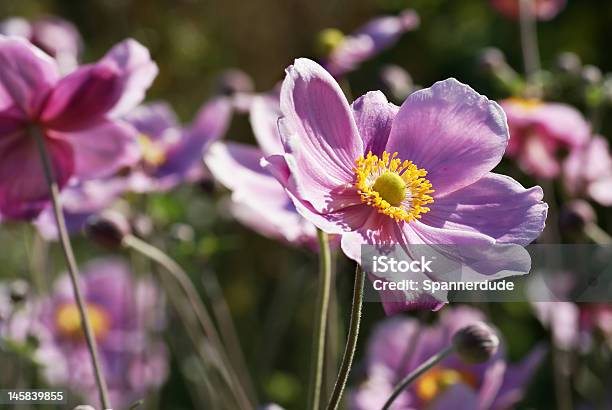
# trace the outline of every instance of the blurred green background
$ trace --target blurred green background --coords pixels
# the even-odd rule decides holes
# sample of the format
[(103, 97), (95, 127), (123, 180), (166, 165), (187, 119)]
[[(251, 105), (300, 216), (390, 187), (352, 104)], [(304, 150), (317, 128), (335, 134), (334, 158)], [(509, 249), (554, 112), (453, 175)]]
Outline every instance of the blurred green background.
[[(404, 35), (397, 45), (347, 76), (354, 96), (378, 87), (378, 71), (383, 63), (394, 63), (408, 70), (416, 83), (426, 86), (452, 75), (492, 98), (506, 97), (479, 68), (478, 57), (484, 47), (495, 46), (504, 51), (511, 66), (520, 71), (522, 67), (517, 24), (496, 14), (485, 0), (251, 0), (93, 0), (85, 1), (5, 0), (0, 3), (0, 19), (19, 15), (31, 20), (52, 13), (75, 23), (85, 39), (84, 61), (94, 61), (122, 38), (133, 37), (149, 48), (161, 71), (148, 95), (148, 100), (163, 99), (169, 101), (186, 123), (214, 90), (216, 78), (225, 68), (238, 67), (253, 77), (257, 91), (267, 91), (283, 78), (283, 69), (299, 56), (315, 57), (315, 40), (319, 31), (333, 26), (348, 33), (378, 14), (395, 13), (407, 7), (416, 9), (421, 17), (421, 28)], [(232, 221), (225, 209), (221, 188), (214, 193), (196, 185), (164, 195), (152, 195), (144, 205), (135, 198), (131, 200), (154, 219), (156, 236), (190, 273), (199, 286), (203, 273), (216, 271), (234, 316), (250, 368), (261, 398), (295, 408), (303, 408), (307, 387), (316, 284), (317, 261), (315, 256), (260, 237)], [(598, 66), (605, 72), (612, 71), (612, 2), (608, 0), (573, 0), (556, 19), (539, 25), (542, 66), (551, 68), (559, 51), (574, 51), (586, 63)], [(549, 337), (533, 317), (528, 304), (481, 305), (506, 336), (511, 359), (519, 358), (537, 342)], [(32, 227), (13, 224), (0, 225), (0, 278), (29, 277), (30, 263), (36, 255), (31, 246)], [(160, 407), (176, 410), (193, 408), (198, 386), (182, 354), (174, 354), (171, 378), (160, 395)], [(353, 267), (342, 255), (337, 255), (339, 330), (347, 323)], [(549, 360), (542, 368), (521, 408), (550, 408), (551, 373)], [(371, 303), (365, 305), (363, 329), (359, 354), (363, 354), (371, 325), (384, 316), (380, 305)], [(246, 116), (236, 115), (226, 138), (254, 143)], [(85, 241), (76, 241), (79, 261), (105, 253)], [(62, 270), (63, 263), (55, 247), (49, 262), (51, 273)], [(170, 347), (180, 350), (181, 329), (168, 335)], [(605, 117), (602, 132), (612, 136), (612, 122)], [(422, 313), (423, 320), (430, 320), (436, 314)]]

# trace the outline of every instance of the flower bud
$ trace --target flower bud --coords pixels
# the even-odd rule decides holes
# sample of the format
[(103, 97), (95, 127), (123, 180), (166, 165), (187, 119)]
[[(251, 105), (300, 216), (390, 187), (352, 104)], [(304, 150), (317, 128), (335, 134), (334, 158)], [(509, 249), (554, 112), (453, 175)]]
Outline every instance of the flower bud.
[(231, 96), (237, 93), (251, 93), (255, 89), (253, 81), (250, 76), (241, 70), (232, 68), (223, 71), (218, 77), (215, 84), (215, 87), (217, 94)]
[(505, 67), (506, 63), (505, 57), (502, 51), (496, 48), (488, 47), (481, 52), (479, 61), (482, 68), (489, 71), (495, 71)]
[(123, 215), (115, 211), (108, 210), (96, 215), (90, 217), (87, 221), (85, 228), (85, 233), (88, 236), (101, 246), (108, 248), (116, 248), (120, 247), (124, 237), (130, 233), (131, 231), (129, 224)]
[(476, 364), (485, 362), (495, 355), (498, 349), (500, 342), (496, 332), (489, 326), (482, 322), (477, 322), (461, 329), (453, 336), (452, 343), (458, 357), (466, 363), (471, 364)]
[(392, 96), (395, 101), (403, 102), (413, 90), (414, 86), (412, 78), (408, 72), (400, 66), (390, 64), (383, 67), (380, 71), (380, 80), (382, 87), (388, 95)]
[(21, 303), (26, 300), (29, 292), (29, 285), (26, 281), (22, 280), (16, 280), (10, 284), (10, 298), (13, 304), (17, 304)]
[(559, 70), (564, 73), (571, 74), (579, 74), (582, 68), (582, 64), (579, 56), (574, 53), (570, 52), (562, 52), (557, 56), (556, 65)]
[(581, 232), (585, 226), (592, 223), (596, 223), (597, 219), (595, 211), (589, 203), (585, 200), (577, 199), (565, 204), (561, 209), (559, 220), (560, 227), (564, 232), (573, 233)]
[(272, 403), (268, 404), (258, 407), (257, 410), (284, 410), (282, 407), (276, 404)]
[(581, 75), (583, 81), (589, 84), (597, 84), (601, 82), (603, 77), (601, 70), (597, 67), (592, 65), (585, 65), (582, 70)]
[(72, 410), (97, 410), (93, 407), (88, 405), (80, 405), (76, 407)]

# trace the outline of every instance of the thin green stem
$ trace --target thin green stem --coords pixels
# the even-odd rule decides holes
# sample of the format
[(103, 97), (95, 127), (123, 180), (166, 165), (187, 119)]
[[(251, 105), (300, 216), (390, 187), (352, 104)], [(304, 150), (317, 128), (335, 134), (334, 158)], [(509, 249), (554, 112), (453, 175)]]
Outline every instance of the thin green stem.
[(401, 392), (422, 375), (454, 351), (454, 347), (450, 345), (427, 360), (409, 374), (396, 385), (392, 393), (384, 405), (381, 410), (388, 410), (394, 401), (399, 395)]
[(59, 187), (55, 178), (46, 146), (44, 141), (44, 137), (38, 128), (33, 127), (30, 132), (35, 138), (39, 152), (46, 180), (48, 185), (60, 242), (67, 265), (73, 291), (80, 315), (81, 325), (83, 329), (87, 346), (90, 354), (96, 381), (99, 391), (101, 403), (104, 409), (111, 409), (106, 382), (101, 364), (99, 359), (97, 345), (87, 312), (86, 303), (80, 286), (78, 268), (66, 227), (60, 199), (60, 194)]
[(536, 85), (536, 77), (540, 69), (540, 59), (537, 32), (537, 26), (535, 12), (535, 0), (519, 0), (520, 20), (520, 29), (521, 47), (525, 71), (527, 79), (529, 85), (528, 90), (536, 93), (538, 95), (529, 95), (531, 96), (540, 97), (540, 87)]
[(309, 402), (308, 408), (315, 410), (319, 410), (323, 376), (327, 324), (331, 284), (331, 254), (329, 244), (329, 239), (326, 233), (318, 229), (319, 253), (319, 280), (317, 309), (315, 320), (315, 335), (313, 343), (313, 348), (312, 359), (314, 365), (312, 370), (310, 387)]
[(599, 245), (612, 245), (612, 236), (605, 231), (600, 226), (593, 222), (584, 225), (584, 233), (595, 243)]
[(205, 306), (201, 300), (195, 287), (186, 272), (169, 256), (159, 249), (140, 239), (128, 233), (123, 239), (123, 245), (140, 253), (154, 261), (163, 267), (176, 281), (187, 299), (195, 314), (198, 322), (207, 338), (211, 340), (211, 344), (220, 356), (222, 361), (226, 364), (225, 369), (229, 375), (229, 381), (234, 389), (243, 409), (249, 409), (254, 408), (229, 361), (220, 337), (215, 327), (212, 319)]
[(356, 350), (358, 339), (360, 326), (363, 301), (365, 278), (365, 273), (358, 264), (356, 269), (352, 305), (350, 321), (347, 340), (342, 361), (336, 382), (329, 402), (327, 406), (327, 410), (336, 410), (340, 403), (349, 375)]

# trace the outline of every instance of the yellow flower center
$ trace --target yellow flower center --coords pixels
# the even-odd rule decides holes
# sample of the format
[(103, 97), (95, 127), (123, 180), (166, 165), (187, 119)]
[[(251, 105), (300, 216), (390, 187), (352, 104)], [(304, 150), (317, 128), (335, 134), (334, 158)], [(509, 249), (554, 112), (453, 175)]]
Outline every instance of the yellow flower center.
[(140, 146), (143, 160), (146, 164), (152, 166), (156, 167), (161, 165), (165, 162), (166, 158), (165, 153), (162, 147), (145, 134), (140, 134), (138, 137), (138, 142)]
[(321, 31), (318, 35), (316, 44), (318, 53), (323, 56), (328, 56), (337, 46), (343, 42), (345, 37), (343, 33), (339, 30), (335, 28), (329, 28)]
[(360, 156), (356, 161), (355, 174), (356, 178), (355, 185), (361, 197), (362, 202), (377, 209), (381, 213), (386, 215), (396, 220), (409, 222), (419, 218), (431, 209), (426, 206), (434, 201), (431, 195), (434, 191), (430, 182), (425, 178), (427, 171), (419, 168), (410, 161), (397, 158), (397, 151), (391, 155), (384, 151), (381, 158), (369, 152), (366, 157)]
[[(59, 307), (55, 316), (57, 327), (62, 335), (75, 339), (79, 339), (83, 337), (80, 314), (78, 307), (75, 303), (66, 303)], [(102, 339), (107, 333), (110, 328), (110, 317), (103, 307), (95, 304), (87, 304), (86, 309), (95, 339)]]
[(521, 107), (526, 110), (532, 110), (539, 107), (543, 104), (541, 100), (533, 98), (510, 97), (506, 100)]
[(420, 377), (415, 385), (416, 393), (420, 400), (424, 402), (429, 402), (450, 387), (459, 383), (464, 383), (473, 387), (475, 386), (476, 382), (474, 376), (466, 372), (461, 372), (453, 369), (433, 368)]

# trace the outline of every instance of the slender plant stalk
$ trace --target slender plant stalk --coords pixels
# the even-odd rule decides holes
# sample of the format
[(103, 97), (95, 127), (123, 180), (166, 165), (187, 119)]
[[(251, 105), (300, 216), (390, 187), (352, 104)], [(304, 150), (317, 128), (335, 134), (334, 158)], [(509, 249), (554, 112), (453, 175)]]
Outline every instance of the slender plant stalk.
[(211, 344), (220, 356), (223, 362), (227, 364), (225, 368), (229, 375), (229, 381), (234, 388), (243, 408), (248, 409), (255, 408), (246, 393), (229, 361), (220, 337), (215, 327), (212, 319), (206, 308), (199, 297), (198, 293), (186, 272), (169, 256), (159, 249), (140, 239), (128, 233), (123, 239), (123, 245), (138, 252), (151, 259), (163, 267), (177, 282), (187, 299), (195, 314), (204, 334), (210, 339)]
[(594, 242), (599, 245), (612, 245), (612, 236), (605, 231), (600, 226), (593, 222), (592, 222), (585, 225), (584, 229), (584, 233)]
[(256, 397), (256, 392), (249, 374), (248, 369), (238, 334), (230, 310), (215, 272), (207, 272), (204, 276), (202, 282), (205, 291), (210, 301), (214, 317), (219, 327), (221, 337), (226, 346), (234, 365), (238, 371), (242, 381), (250, 396)]
[(358, 264), (356, 269), (352, 305), (350, 321), (346, 345), (338, 375), (331, 397), (327, 406), (327, 410), (336, 410), (340, 403), (348, 378), (352, 365), (357, 345), (358, 340), (362, 309), (365, 279), (365, 273)]
[(315, 335), (313, 343), (313, 348), (312, 361), (314, 365), (312, 370), (310, 388), (309, 401), (310, 405), (308, 407), (313, 410), (319, 410), (324, 366), (326, 334), (331, 284), (331, 254), (329, 246), (329, 239), (326, 233), (318, 229), (319, 251), (319, 280), (317, 309), (315, 320)]
[[(521, 47), (523, 58), (524, 67), (528, 82), (533, 87), (536, 85), (536, 76), (540, 69), (540, 58), (538, 45), (537, 30), (535, 11), (535, 0), (519, 0), (520, 20), (520, 25)], [(539, 87), (534, 88), (528, 87), (529, 91), (536, 91), (539, 95)]]
[(384, 405), (381, 410), (388, 410), (394, 401), (404, 389), (408, 387), (412, 383), (430, 369), (445, 358), (454, 351), (454, 347), (450, 345), (431, 357), (399, 382), (395, 387), (392, 393)]
[(111, 409), (106, 382), (101, 364), (99, 359), (97, 345), (88, 316), (86, 308), (86, 303), (80, 286), (78, 269), (66, 227), (59, 194), (59, 188), (53, 172), (49, 155), (44, 140), (43, 136), (38, 128), (33, 127), (30, 132), (35, 138), (38, 148), (46, 180), (48, 185), (60, 242), (67, 265), (75, 299), (78, 307), (81, 323), (90, 355), (99, 392), (101, 403), (104, 409)]

